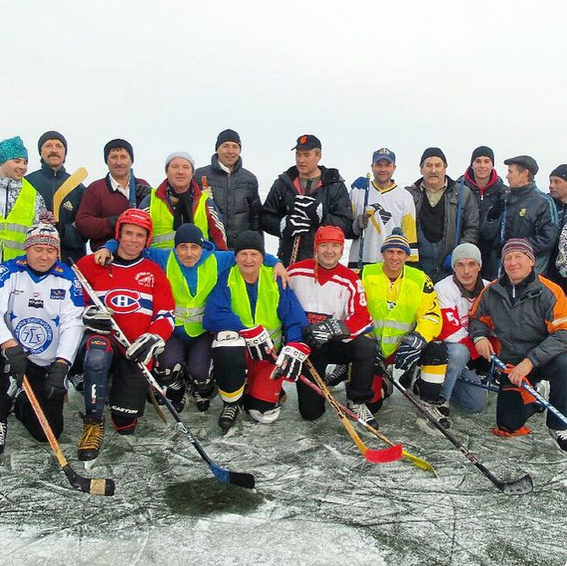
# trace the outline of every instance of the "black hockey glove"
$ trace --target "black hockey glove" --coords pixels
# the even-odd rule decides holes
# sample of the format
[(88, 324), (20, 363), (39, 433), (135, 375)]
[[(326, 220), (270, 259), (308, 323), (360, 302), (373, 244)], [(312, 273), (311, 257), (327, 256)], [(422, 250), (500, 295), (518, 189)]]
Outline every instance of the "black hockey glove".
[(67, 393), (66, 378), (69, 370), (69, 366), (66, 362), (56, 361), (51, 364), (50, 369), (44, 383), (44, 388), (47, 399), (54, 399), (61, 398)]
[(313, 348), (319, 348), (331, 340), (336, 339), (345, 339), (350, 336), (350, 332), (345, 322), (334, 318), (329, 318), (317, 324), (310, 325), (304, 328), (303, 331), (304, 340)]
[(145, 365), (149, 364), (153, 357), (162, 353), (165, 347), (165, 342), (159, 335), (150, 333), (145, 333), (132, 343), (125, 353), (127, 358), (138, 363)]
[(311, 221), (307, 217), (297, 214), (293, 214), (286, 217), (285, 223), (283, 231), (283, 235), (290, 237), (294, 237), (299, 235), (305, 233), (309, 232), (311, 225)]
[(247, 349), (251, 358), (257, 361), (267, 360), (270, 361), (275, 358), (275, 352), (274, 345), (267, 330), (262, 325), (257, 325), (251, 328), (244, 329), (239, 332), (240, 336), (245, 340)]
[(22, 387), (23, 375), (25, 374), (27, 366), (27, 358), (21, 346), (19, 344), (15, 346), (7, 348), (2, 352), (10, 367), (8, 373), (16, 380), (18, 387)]
[(87, 306), (82, 314), (83, 323), (87, 329), (99, 334), (109, 334), (112, 329), (112, 312), (105, 308), (102, 309), (94, 305)]
[(322, 221), (323, 210), (322, 203), (319, 203), (314, 197), (305, 195), (297, 195), (294, 200), (293, 213), (310, 219), (318, 224)]
[(426, 341), (418, 332), (411, 332), (403, 338), (397, 350), (395, 358), (395, 367), (402, 370), (406, 371), (413, 367), (419, 360), (423, 349), (428, 345)]

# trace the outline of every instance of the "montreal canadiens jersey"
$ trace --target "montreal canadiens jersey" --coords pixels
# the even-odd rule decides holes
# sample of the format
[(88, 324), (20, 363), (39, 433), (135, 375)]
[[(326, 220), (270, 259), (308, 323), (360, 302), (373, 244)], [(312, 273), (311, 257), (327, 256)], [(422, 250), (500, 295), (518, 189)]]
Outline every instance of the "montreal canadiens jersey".
[(145, 333), (153, 333), (158, 335), (167, 342), (174, 329), (174, 311), (175, 305), (170, 284), (161, 268), (155, 263), (142, 257), (127, 266), (114, 261), (109, 267), (103, 267), (95, 263), (93, 255), (82, 257), (77, 265), (106, 307), (112, 310), (114, 319), (131, 343)]
[(81, 287), (72, 270), (58, 260), (48, 272), (38, 275), (29, 268), (24, 255), (0, 264), (0, 310), (3, 314), (0, 324), (0, 344), (13, 338), (21, 345), (30, 361), (40, 366), (48, 366), (59, 357), (73, 363), (84, 331), (82, 320), (83, 298)]

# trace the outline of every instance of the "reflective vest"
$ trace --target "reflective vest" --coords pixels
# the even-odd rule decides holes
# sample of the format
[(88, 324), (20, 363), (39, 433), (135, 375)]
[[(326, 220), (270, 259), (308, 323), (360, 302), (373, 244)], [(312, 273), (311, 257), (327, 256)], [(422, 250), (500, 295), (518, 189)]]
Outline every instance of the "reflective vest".
[[(173, 216), (169, 209), (168, 204), (163, 200), (156, 196), (156, 190), (152, 188), (150, 199), (150, 214), (153, 224), (153, 235), (151, 247), (170, 249), (174, 247), (174, 239), (175, 231), (173, 228)], [(209, 197), (206, 193), (202, 193), (194, 213), (193, 223), (201, 229), (205, 238), (209, 239), (208, 220), (206, 210), (206, 202)]]
[(197, 286), (196, 293), (193, 297), (175, 254), (171, 252), (166, 267), (166, 275), (171, 284), (173, 294), (175, 301), (175, 326), (183, 326), (188, 336), (193, 337), (199, 336), (205, 332), (202, 322), (206, 299), (217, 282), (218, 271), (216, 258), (213, 254), (197, 267)]
[(390, 280), (383, 272), (383, 263), (364, 266), (362, 274), (362, 282), (365, 289), (368, 304), (368, 308), (373, 320), (374, 326), (373, 334), (380, 344), (385, 357), (390, 356), (397, 348), (398, 344), (402, 337), (416, 328), (415, 316), (423, 298), (423, 289), (426, 278), (425, 272), (405, 265), (399, 294), (395, 307), (390, 310), (387, 299), (387, 290), (390, 284)]
[(37, 193), (36, 189), (24, 178), (22, 180), (22, 187), (13, 207), (6, 219), (0, 215), (0, 243), (2, 250), (2, 261), (6, 261), (22, 255), (24, 252), (24, 246), (26, 234), (29, 228), (34, 224)]
[(231, 293), (231, 308), (245, 326), (250, 328), (256, 325), (261, 325), (268, 331), (276, 349), (280, 348), (282, 341), (282, 323), (277, 314), (280, 296), (278, 285), (273, 279), (273, 268), (261, 265), (259, 274), (257, 299), (255, 313), (252, 315), (250, 300), (247, 292), (246, 283), (237, 266), (231, 268), (228, 278), (228, 283)]

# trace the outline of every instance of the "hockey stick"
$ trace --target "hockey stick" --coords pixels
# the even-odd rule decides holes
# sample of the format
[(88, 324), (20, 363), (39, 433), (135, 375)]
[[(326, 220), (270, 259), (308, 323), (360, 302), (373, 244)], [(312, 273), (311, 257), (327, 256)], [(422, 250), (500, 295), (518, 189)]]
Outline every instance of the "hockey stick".
[[(363, 258), (363, 254), (365, 239), (365, 228), (363, 228), (361, 232), (360, 238), (359, 249), (359, 255), (358, 259), (357, 268), (360, 271), (362, 268)], [(370, 173), (366, 173), (366, 184), (364, 202), (363, 214), (365, 215), (368, 204), (369, 195), (370, 177)]]
[(479, 460), (473, 452), (472, 452), (448, 430), (433, 417), (429, 410), (413, 397), (409, 391), (400, 383), (393, 378), (388, 371), (384, 371), (384, 376), (413, 404), (420, 414), (424, 417), (436, 428), (476, 467), (499, 489), (506, 494), (524, 494), (533, 491), (533, 482), (531, 477), (528, 473), (520, 479), (509, 482), (504, 482), (497, 479)]
[(80, 167), (64, 181), (61, 185), (55, 192), (53, 196), (53, 213), (55, 218), (55, 222), (59, 222), (61, 205), (64, 199), (81, 183), (85, 180), (88, 174), (86, 169), (84, 167)]
[[(253, 474), (233, 472), (221, 467), (210, 458), (195, 436), (191, 432), (184, 423), (179, 414), (167, 396), (165, 390), (161, 387), (152, 374), (144, 364), (138, 362), (137, 365), (149, 384), (159, 395), (180, 429), (188, 438), (191, 443), (201, 457), (208, 465), (211, 471), (217, 479), (222, 483), (230, 483), (242, 487), (250, 489), (254, 488), (255, 480)], [(73, 261), (72, 268), (81, 284), (92, 301), (98, 308), (105, 309), (104, 305), (76, 264)], [(128, 340), (114, 319), (112, 319), (112, 327), (119, 341), (123, 344), (129, 346), (130, 344)]]
[(28, 378), (24, 374), (23, 379), (23, 387), (38, 420), (50, 445), (52, 450), (72, 487), (79, 491), (96, 495), (112, 496), (115, 492), (115, 482), (111, 479), (96, 479), (86, 478), (81, 476), (71, 468), (64, 455), (41, 406), (29, 382)]
[[(560, 420), (567, 425), (567, 417), (564, 415), (554, 406), (548, 401), (526, 380), (521, 382), (521, 387), (527, 391), (536, 399), (538, 403), (551, 412)], [(511, 368), (507, 366), (494, 354), (492, 354), (491, 358), (496, 364), (499, 368), (505, 371)]]
[(401, 444), (391, 448), (379, 450), (373, 450), (368, 448), (358, 434), (346, 417), (340, 406), (331, 393), (323, 380), (309, 359), (304, 362), (320, 390), (327, 401), (331, 406), (341, 421), (341, 422), (366, 460), (372, 463), (384, 463), (399, 460), (402, 456)]
[[(396, 450), (391, 453), (397, 453), (401, 448), (401, 456), (407, 459), (419, 468), (436, 473), (432, 465), (426, 461), (408, 452), (404, 449), (402, 444), (396, 444), (387, 437), (381, 433), (343, 405), (337, 403), (343, 412), (369, 432), (387, 444), (396, 449)], [(300, 378), (302, 382), (323, 397), (325, 396), (322, 390), (314, 383), (301, 374)]]

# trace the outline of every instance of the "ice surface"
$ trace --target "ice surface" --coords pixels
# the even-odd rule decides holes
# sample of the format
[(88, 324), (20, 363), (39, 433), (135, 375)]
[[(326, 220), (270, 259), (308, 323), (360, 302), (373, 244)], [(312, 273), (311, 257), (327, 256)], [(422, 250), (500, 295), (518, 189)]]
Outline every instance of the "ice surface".
[[(405, 461), (375, 465), (365, 462), (331, 409), (316, 424), (301, 421), (293, 385), (285, 384), (289, 397), (278, 422), (268, 426), (254, 423), (244, 415), (232, 435), (223, 438), (216, 424), (221, 402), (217, 397), (206, 415), (199, 414), (191, 403), (181, 415), (215, 462), (234, 471), (254, 473), (258, 487), (253, 491), (218, 483), (185, 436), (171, 425), (166, 429), (149, 405), (134, 437), (121, 437), (108, 427), (102, 453), (88, 469), (76, 459), (76, 444), (82, 426), (77, 411), (82, 408), (79, 394), (73, 392), (66, 408), (67, 422), (60, 444), (70, 463), (79, 473), (91, 477), (112, 477), (117, 485), (115, 497), (90, 496), (71, 489), (48, 447), (34, 442), (12, 415), (9, 422), (8, 445), (0, 460), (0, 534), (2, 565), (209, 565), (305, 565), (432, 566), (436, 565), (563, 566), (567, 561), (567, 457), (548, 435), (542, 415), (531, 418), (534, 435), (513, 439), (496, 438), (488, 432), (494, 421), (494, 399), (486, 414), (473, 416), (454, 411), (454, 432), (499, 479), (512, 480), (530, 472), (534, 479), (534, 493), (521, 496), (504, 496), (439, 433), (422, 430), (408, 401), (396, 393), (378, 416), (383, 433), (435, 466), (438, 477)], [(363, 436), (371, 448), (384, 446), (375, 438)], [(337, 397), (344, 402), (344, 391), (337, 391)]]

